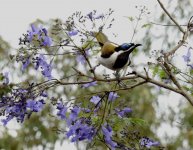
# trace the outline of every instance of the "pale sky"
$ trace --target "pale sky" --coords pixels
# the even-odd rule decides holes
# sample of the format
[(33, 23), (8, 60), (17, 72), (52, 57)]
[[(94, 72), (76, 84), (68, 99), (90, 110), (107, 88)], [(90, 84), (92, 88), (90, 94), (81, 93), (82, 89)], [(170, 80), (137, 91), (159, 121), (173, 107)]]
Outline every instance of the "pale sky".
[[(115, 13), (114, 17), (118, 20), (120, 27), (117, 27), (117, 33), (124, 34), (120, 37), (125, 37), (128, 30), (128, 20), (122, 16), (135, 16), (137, 12), (134, 5), (144, 5), (149, 8), (151, 12), (155, 6), (155, 0), (120, 0), (122, 1), (114, 0), (0, 0), (0, 17), (1, 21), (0, 26), (0, 34), (3, 38), (9, 42), (16, 48), (18, 43), (18, 39), (22, 33), (25, 33), (28, 28), (30, 23), (34, 21), (38, 18), (45, 21), (51, 18), (60, 18), (64, 20), (70, 15), (74, 12), (78, 10), (88, 13), (94, 9), (98, 10), (100, 12), (106, 12), (110, 8), (114, 9)], [(125, 32), (123, 32), (123, 29), (126, 29)]]
[[(135, 16), (137, 12), (134, 5), (145, 5), (149, 10), (152, 14), (150, 18), (154, 16), (156, 1), (154, 0), (0, 0), (0, 35), (7, 41), (15, 48), (19, 47), (18, 46), (18, 40), (22, 33), (26, 33), (26, 30), (29, 29), (29, 24), (37, 19), (37, 18), (46, 21), (52, 18), (59, 18), (64, 20), (75, 11), (84, 11), (82, 12), (87, 13), (95, 9), (101, 12), (106, 12), (110, 8), (115, 9), (115, 16), (114, 14), (115, 19), (118, 22), (114, 28), (115, 30), (119, 35), (115, 40), (120, 41), (126, 41), (128, 37), (129, 31), (129, 21), (123, 16)], [(162, 96), (160, 97), (162, 107), (159, 111), (164, 111), (168, 104), (168, 98), (170, 103), (173, 105), (172, 99), (176, 98), (179, 99), (179, 97), (174, 94), (170, 94), (169, 98), (167, 96)], [(76, 148), (66, 142), (62, 147), (62, 149), (70, 149), (72, 150)], [(171, 131), (172, 129), (166, 127), (165, 132)], [(160, 130), (160, 136), (163, 132), (163, 130)], [(59, 145), (55, 148), (58, 149)], [(167, 101), (162, 100), (166, 99)]]

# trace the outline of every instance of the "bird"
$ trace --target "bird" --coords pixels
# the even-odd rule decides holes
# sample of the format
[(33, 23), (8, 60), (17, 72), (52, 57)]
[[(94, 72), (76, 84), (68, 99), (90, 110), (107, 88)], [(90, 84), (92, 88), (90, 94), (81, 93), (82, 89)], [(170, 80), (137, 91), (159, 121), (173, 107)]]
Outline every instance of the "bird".
[(113, 42), (109, 41), (107, 36), (102, 32), (93, 32), (93, 34), (97, 40), (101, 48), (100, 51), (98, 58), (99, 64), (100, 64), (107, 68), (117, 72), (117, 73), (122, 69), (130, 65), (131, 64), (130, 55), (135, 48), (142, 45), (143, 44), (126, 43), (122, 43), (124, 44), (119, 45)]

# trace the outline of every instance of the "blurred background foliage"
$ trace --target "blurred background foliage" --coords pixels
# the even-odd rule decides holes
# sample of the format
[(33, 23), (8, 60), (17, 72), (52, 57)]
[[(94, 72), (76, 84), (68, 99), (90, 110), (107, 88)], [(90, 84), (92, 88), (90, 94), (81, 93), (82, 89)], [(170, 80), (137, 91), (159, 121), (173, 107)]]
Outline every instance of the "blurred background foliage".
[[(161, 141), (166, 150), (172, 150), (181, 149), (188, 150), (193, 149), (193, 123), (192, 119), (193, 117), (192, 108), (188, 103), (187, 105), (183, 104), (179, 109), (178, 114), (171, 108), (169, 111), (169, 115), (163, 112), (157, 118), (156, 113), (156, 109), (161, 106), (158, 105), (157, 100), (158, 95), (161, 94), (160, 89), (155, 89), (155, 87), (150, 85), (144, 85), (128, 91), (119, 91), (120, 100), (116, 101), (114, 105), (119, 105), (122, 107), (126, 106), (133, 109), (133, 115), (137, 118), (141, 118), (147, 122), (140, 125), (131, 125), (129, 129), (130, 132), (135, 131), (140, 131), (142, 135)], [(9, 128), (1, 127), (0, 134), (0, 149), (11, 150), (32, 149), (41, 146), (45, 149), (54, 149), (56, 141), (60, 141), (62, 143), (65, 139), (65, 123), (52, 115), (55, 111), (51, 106), (47, 106), (41, 113), (34, 114), (16, 129), (14, 129), (14, 136)], [(147, 56), (151, 55), (149, 50), (152, 50), (154, 41), (160, 41), (162, 47), (156, 47), (159, 49), (170, 50), (181, 38), (181, 34), (175, 26), (162, 26), (165, 24), (172, 24), (171, 20), (165, 14), (157, 5), (158, 9), (154, 19), (156, 23), (160, 23), (161, 25), (157, 25), (151, 22), (147, 22), (148, 25), (143, 27), (146, 31), (138, 41), (143, 41), (143, 50)], [(95, 87), (87, 89), (81, 89), (80, 87), (60, 86), (49, 90), (49, 95), (52, 100), (62, 98), (65, 100), (71, 100), (75, 103), (84, 102), (86, 107), (89, 100), (89, 93), (95, 91), (99, 91), (110, 88), (110, 85), (101, 85), (99, 82), (99, 85)], [(31, 68), (23, 74), (16, 70), (15, 70), (18, 65), (12, 64), (12, 57), (9, 53), (12, 49), (8, 42), (4, 41), (2, 36), (0, 39), (0, 66), (2, 69), (6, 64), (8, 68), (16, 73), (9, 75), (13, 77), (16, 74), (21, 77), (23, 81), (27, 84), (35, 79), (37, 81), (43, 81), (43, 79), (37, 79), (38, 75), (34, 77), (34, 74), (29, 71)], [(169, 12), (176, 18), (180, 24), (187, 24), (189, 18), (193, 15), (192, 12), (193, 9), (189, 1), (170, 0), (163, 2)], [(68, 76), (73, 74), (72, 70), (72, 66), (76, 66), (78, 65), (73, 55), (63, 55), (62, 57), (58, 56), (54, 61), (56, 71), (57, 70), (66, 70), (62, 72), (59, 72), (59, 76)], [(176, 126), (176, 119), (178, 122), (178, 126), (179, 132), (178, 136), (170, 138), (169, 134), (171, 133), (166, 134), (164, 139), (160, 139), (156, 134), (158, 129), (162, 123), (167, 123), (171, 125), (171, 127)], [(55, 20), (50, 20), (50, 22), (44, 22), (38, 19), (35, 23), (43, 23), (51, 26), (50, 33), (55, 28), (54, 24)], [(92, 149), (106, 149), (102, 143), (96, 143), (96, 146)], [(63, 22), (59, 19), (57, 19), (58, 22)], [(158, 30), (163, 32), (156, 33)], [(55, 39), (56, 41), (60, 41), (60, 39)]]

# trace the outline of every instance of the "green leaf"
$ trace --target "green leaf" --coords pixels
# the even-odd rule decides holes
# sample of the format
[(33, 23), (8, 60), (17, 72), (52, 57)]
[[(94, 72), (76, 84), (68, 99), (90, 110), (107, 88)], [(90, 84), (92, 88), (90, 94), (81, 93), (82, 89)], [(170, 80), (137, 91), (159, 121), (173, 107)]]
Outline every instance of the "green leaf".
[(124, 122), (127, 123), (135, 125), (144, 126), (148, 126), (148, 124), (145, 120), (138, 118), (124, 118)]
[(146, 24), (142, 25), (142, 29), (143, 28), (151, 27), (151, 24)]
[(134, 19), (135, 18), (128, 16), (130, 17), (124, 16), (128, 19), (130, 19), (128, 20), (132, 22)]
[(159, 67), (160, 66), (156, 66), (153, 70), (153, 77), (157, 76), (155, 75), (158, 74), (159, 68)]
[(166, 71), (160, 70), (159, 73), (160, 78), (163, 79), (161, 78), (166, 78), (167, 76), (165, 72)]

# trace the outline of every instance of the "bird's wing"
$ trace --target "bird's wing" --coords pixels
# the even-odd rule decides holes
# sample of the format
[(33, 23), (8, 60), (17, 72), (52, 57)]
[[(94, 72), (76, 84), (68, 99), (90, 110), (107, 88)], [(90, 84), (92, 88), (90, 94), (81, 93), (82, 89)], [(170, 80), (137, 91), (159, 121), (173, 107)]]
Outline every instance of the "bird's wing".
[(100, 46), (102, 47), (104, 44), (105, 43), (109, 41), (108, 38), (104, 33), (100, 32), (93, 32), (95, 37), (96, 37), (97, 40)]

